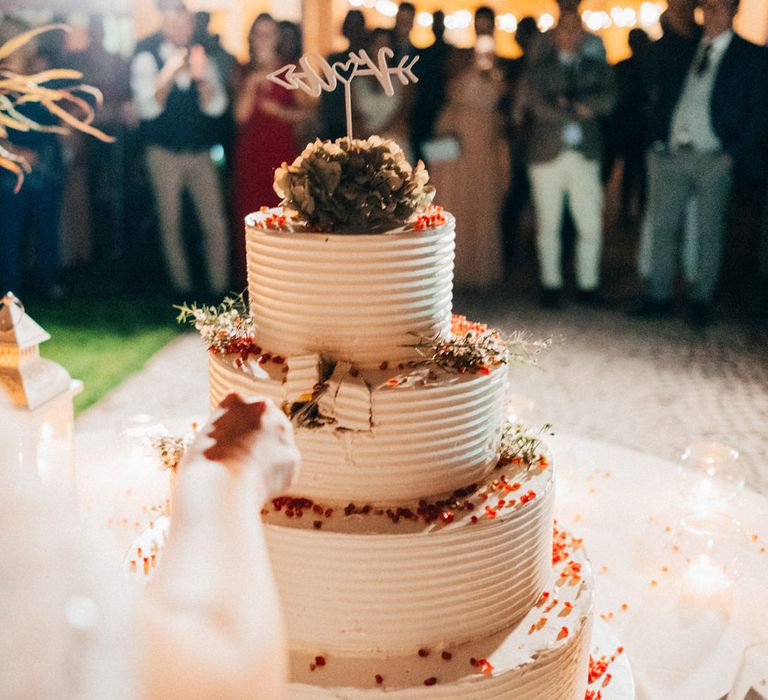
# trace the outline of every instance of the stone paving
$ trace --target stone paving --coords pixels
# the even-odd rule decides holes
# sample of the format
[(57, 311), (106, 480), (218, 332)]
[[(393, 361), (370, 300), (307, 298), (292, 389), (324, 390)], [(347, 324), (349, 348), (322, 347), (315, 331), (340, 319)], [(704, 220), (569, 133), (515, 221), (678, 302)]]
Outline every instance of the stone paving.
[[(681, 321), (636, 321), (617, 311), (593, 310), (569, 305), (555, 312), (544, 312), (530, 302), (494, 297), (457, 295), (454, 310), (507, 331), (526, 330), (535, 338), (554, 337), (555, 345), (541, 356), (538, 367), (520, 366), (511, 368), (514, 407), (526, 406), (524, 411), (531, 424), (552, 423), (556, 431), (605, 441), (675, 461), (687, 445), (702, 441), (721, 441), (738, 449), (748, 473), (748, 484), (768, 495), (768, 332), (722, 320), (705, 332), (694, 332)], [(137, 414), (148, 414), (169, 422), (204, 415), (207, 408), (207, 377), (206, 354), (197, 335), (191, 334), (179, 337), (152, 358), (143, 371), (131, 377), (77, 420), (79, 431), (124, 424)]]

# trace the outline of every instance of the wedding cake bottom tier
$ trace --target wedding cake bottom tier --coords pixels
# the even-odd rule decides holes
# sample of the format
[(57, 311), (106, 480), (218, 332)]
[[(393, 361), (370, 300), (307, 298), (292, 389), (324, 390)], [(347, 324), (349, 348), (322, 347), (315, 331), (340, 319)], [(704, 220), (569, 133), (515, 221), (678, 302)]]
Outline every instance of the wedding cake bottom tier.
[(445, 644), (414, 649), (411, 654), (380, 658), (334, 655), (319, 647), (315, 652), (291, 652), (291, 681), (287, 694), (289, 700), (314, 700), (327, 699), (362, 700), (384, 696), (399, 699), (430, 698), (472, 700), (583, 700), (588, 683), (593, 601), (593, 579), (586, 558), (578, 548), (565, 559), (553, 565), (549, 584), (521, 622), (515, 625), (460, 645)]

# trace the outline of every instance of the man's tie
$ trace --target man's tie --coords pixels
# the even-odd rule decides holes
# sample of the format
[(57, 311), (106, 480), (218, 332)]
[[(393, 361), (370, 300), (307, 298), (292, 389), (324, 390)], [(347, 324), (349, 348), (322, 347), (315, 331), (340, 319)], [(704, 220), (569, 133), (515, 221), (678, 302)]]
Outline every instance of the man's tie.
[(700, 54), (695, 69), (696, 75), (700, 77), (707, 71), (710, 65), (710, 59), (712, 47), (711, 42), (705, 42), (702, 49), (700, 50)]

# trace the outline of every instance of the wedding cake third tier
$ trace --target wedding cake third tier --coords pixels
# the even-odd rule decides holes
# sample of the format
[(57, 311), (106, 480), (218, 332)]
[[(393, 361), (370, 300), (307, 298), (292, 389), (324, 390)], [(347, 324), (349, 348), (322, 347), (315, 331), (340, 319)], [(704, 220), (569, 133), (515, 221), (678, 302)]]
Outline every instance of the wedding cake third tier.
[(592, 605), (591, 573), (577, 542), (553, 530), (554, 470), (537, 437), (504, 422), (509, 349), (498, 332), (451, 314), (454, 217), (431, 205), (432, 192), (422, 163), (412, 169), (395, 143), (374, 137), (366, 141), (314, 142), (293, 164), (276, 172), (276, 187), (284, 206), (252, 214), (246, 221), (250, 313), (230, 299), (212, 321), (199, 309), (196, 319), (209, 338), (211, 403), (216, 405), (229, 391), (270, 396), (292, 418), (304, 466), (292, 492), (274, 500), (263, 512), (273, 566), (286, 617), (292, 660), (291, 698), (404, 698), (493, 698), (582, 700), (586, 689)]

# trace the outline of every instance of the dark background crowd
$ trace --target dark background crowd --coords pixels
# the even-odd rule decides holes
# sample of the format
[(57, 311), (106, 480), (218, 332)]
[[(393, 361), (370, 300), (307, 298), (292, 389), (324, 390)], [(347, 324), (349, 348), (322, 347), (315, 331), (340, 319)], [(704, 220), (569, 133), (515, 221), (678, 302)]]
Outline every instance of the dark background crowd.
[[(376, 133), (396, 139), (413, 159), (425, 160), (442, 203), (457, 219), (456, 285), (483, 294), (533, 294), (545, 309), (568, 303), (625, 306), (638, 317), (661, 317), (682, 311), (695, 326), (708, 326), (716, 310), (755, 318), (768, 309), (768, 220), (765, 157), (768, 146), (768, 57), (765, 49), (745, 41), (731, 29), (739, 0), (671, 0), (662, 18), (662, 37), (654, 41), (640, 28), (629, 32), (630, 58), (610, 66), (602, 40), (584, 29), (576, 0), (562, 0), (556, 26), (543, 33), (532, 16), (519, 20), (515, 37), (522, 54), (514, 60), (498, 57), (494, 40), (496, 17), (488, 6), (474, 10), (475, 46), (459, 49), (445, 42), (443, 13), (432, 15), (433, 44), (417, 50), (409, 40), (417, 13), (412, 3), (400, 3), (393, 29), (368, 28), (363, 12), (350, 10), (341, 27), (348, 48), (327, 58), (342, 61), (350, 50), (391, 48), (396, 59), (418, 53), (417, 82), (388, 97), (374, 78), (356, 78), (351, 85), (356, 138)], [(11, 175), (0, 174), (0, 288), (58, 299), (81, 289), (213, 299), (246, 286), (243, 217), (252, 210), (279, 203), (272, 187), (273, 168), (294, 158), (309, 139), (343, 137), (346, 132), (343, 90), (325, 93), (317, 100), (267, 81), (267, 74), (302, 56), (302, 27), (261, 13), (248, 33), (248, 61), (239, 64), (209, 29), (207, 12), (192, 13), (175, 0), (161, 0), (162, 28), (138, 42), (130, 60), (106, 52), (99, 17), (94, 17), (84, 40), (75, 45), (64, 33), (48, 33), (10, 58), (2, 68), (30, 74), (53, 67), (74, 67), (105, 94), (95, 125), (117, 139), (113, 145), (78, 134), (11, 132), (11, 147), (34, 166), (21, 191), (14, 195)], [(0, 23), (0, 43), (27, 28), (8, 17)], [(25, 115), (44, 122), (47, 115), (26, 104)]]

